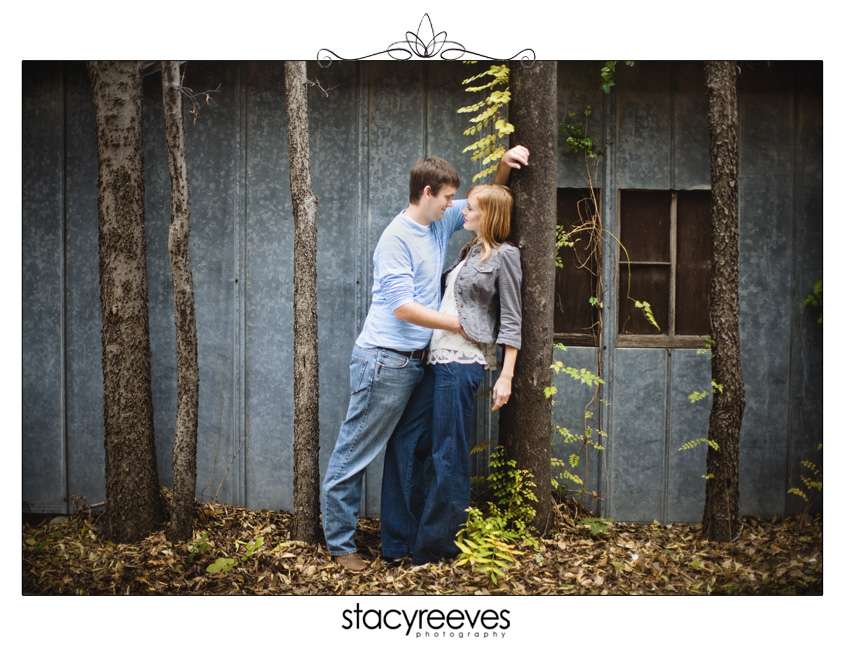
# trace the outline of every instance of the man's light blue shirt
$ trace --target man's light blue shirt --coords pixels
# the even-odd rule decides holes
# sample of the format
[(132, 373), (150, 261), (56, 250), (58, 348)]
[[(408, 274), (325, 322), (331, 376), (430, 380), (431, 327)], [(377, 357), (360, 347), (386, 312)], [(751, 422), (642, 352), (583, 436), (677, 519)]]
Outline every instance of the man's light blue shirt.
[(371, 305), (361, 333), (355, 343), (362, 348), (382, 347), (401, 350), (418, 350), (428, 346), (432, 333), (431, 329), (411, 324), (395, 317), (393, 310), (411, 301), (438, 311), (440, 302), (440, 279), (451, 234), (463, 227), (463, 214), (467, 200), (454, 200), (452, 206), (446, 209), (442, 218), (426, 226), (414, 222), (403, 211), (394, 218), (381, 235), (373, 255), (374, 271)]

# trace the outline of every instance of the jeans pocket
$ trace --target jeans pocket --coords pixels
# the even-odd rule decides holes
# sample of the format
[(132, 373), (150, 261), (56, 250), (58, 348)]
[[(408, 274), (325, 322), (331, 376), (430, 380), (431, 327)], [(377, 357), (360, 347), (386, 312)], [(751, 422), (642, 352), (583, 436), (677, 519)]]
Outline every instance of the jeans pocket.
[(410, 359), (407, 357), (381, 350), (378, 360), (378, 364), (382, 367), (392, 369), (401, 369), (407, 367)]
[(393, 376), (388, 373), (394, 370), (401, 370), (409, 366), (410, 359), (406, 357), (381, 350), (376, 361), (375, 373), (374, 377), (380, 379), (382, 370), (386, 370), (390, 379)]
[(367, 370), (369, 366), (369, 361), (353, 354), (351, 359), (350, 368), (350, 385), (351, 393), (355, 394), (361, 391), (368, 385), (371, 375), (367, 376)]

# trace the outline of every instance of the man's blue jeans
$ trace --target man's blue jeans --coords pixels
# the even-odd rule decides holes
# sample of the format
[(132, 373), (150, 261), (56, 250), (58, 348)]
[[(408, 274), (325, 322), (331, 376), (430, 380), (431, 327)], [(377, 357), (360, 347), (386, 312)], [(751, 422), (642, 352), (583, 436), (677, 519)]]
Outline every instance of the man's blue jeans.
[(363, 475), (367, 467), (385, 446), (401, 416), (413, 391), (423, 376), (424, 363), (384, 349), (365, 349), (355, 346), (350, 363), (350, 386), (351, 394), (347, 416), (343, 423), (323, 481), (322, 515), (324, 532), (329, 553), (335, 556), (356, 552), (354, 537), (360, 508)]
[[(453, 541), (466, 520), (470, 496), (469, 446), (475, 396), (483, 376), (483, 365), (451, 363), (428, 366), (387, 446), (382, 487), (381, 510), (382, 554), (387, 557), (401, 558), (412, 554), (414, 565), (455, 556), (459, 552)], [(430, 488), (426, 489), (424, 463), (429, 458), (433, 468), (433, 477)]]

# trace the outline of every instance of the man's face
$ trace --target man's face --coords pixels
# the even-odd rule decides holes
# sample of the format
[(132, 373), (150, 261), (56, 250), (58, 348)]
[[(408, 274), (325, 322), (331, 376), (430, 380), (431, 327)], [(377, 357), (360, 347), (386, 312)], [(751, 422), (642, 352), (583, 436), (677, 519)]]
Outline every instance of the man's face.
[(442, 186), (438, 194), (434, 195), (430, 195), (430, 187), (426, 187), (424, 198), (427, 215), (431, 222), (439, 220), (443, 217), (444, 212), (447, 208), (452, 206), (452, 201), (456, 194), (457, 188), (453, 186)]

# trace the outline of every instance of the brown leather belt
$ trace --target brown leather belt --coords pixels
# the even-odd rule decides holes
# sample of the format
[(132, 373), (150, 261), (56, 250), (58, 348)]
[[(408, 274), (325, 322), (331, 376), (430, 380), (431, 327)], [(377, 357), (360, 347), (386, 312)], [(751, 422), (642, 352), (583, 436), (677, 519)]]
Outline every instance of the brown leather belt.
[(381, 347), (386, 351), (392, 352), (411, 359), (421, 360), (427, 350), (423, 349), (412, 351), (404, 351), (396, 350), (391, 348)]

